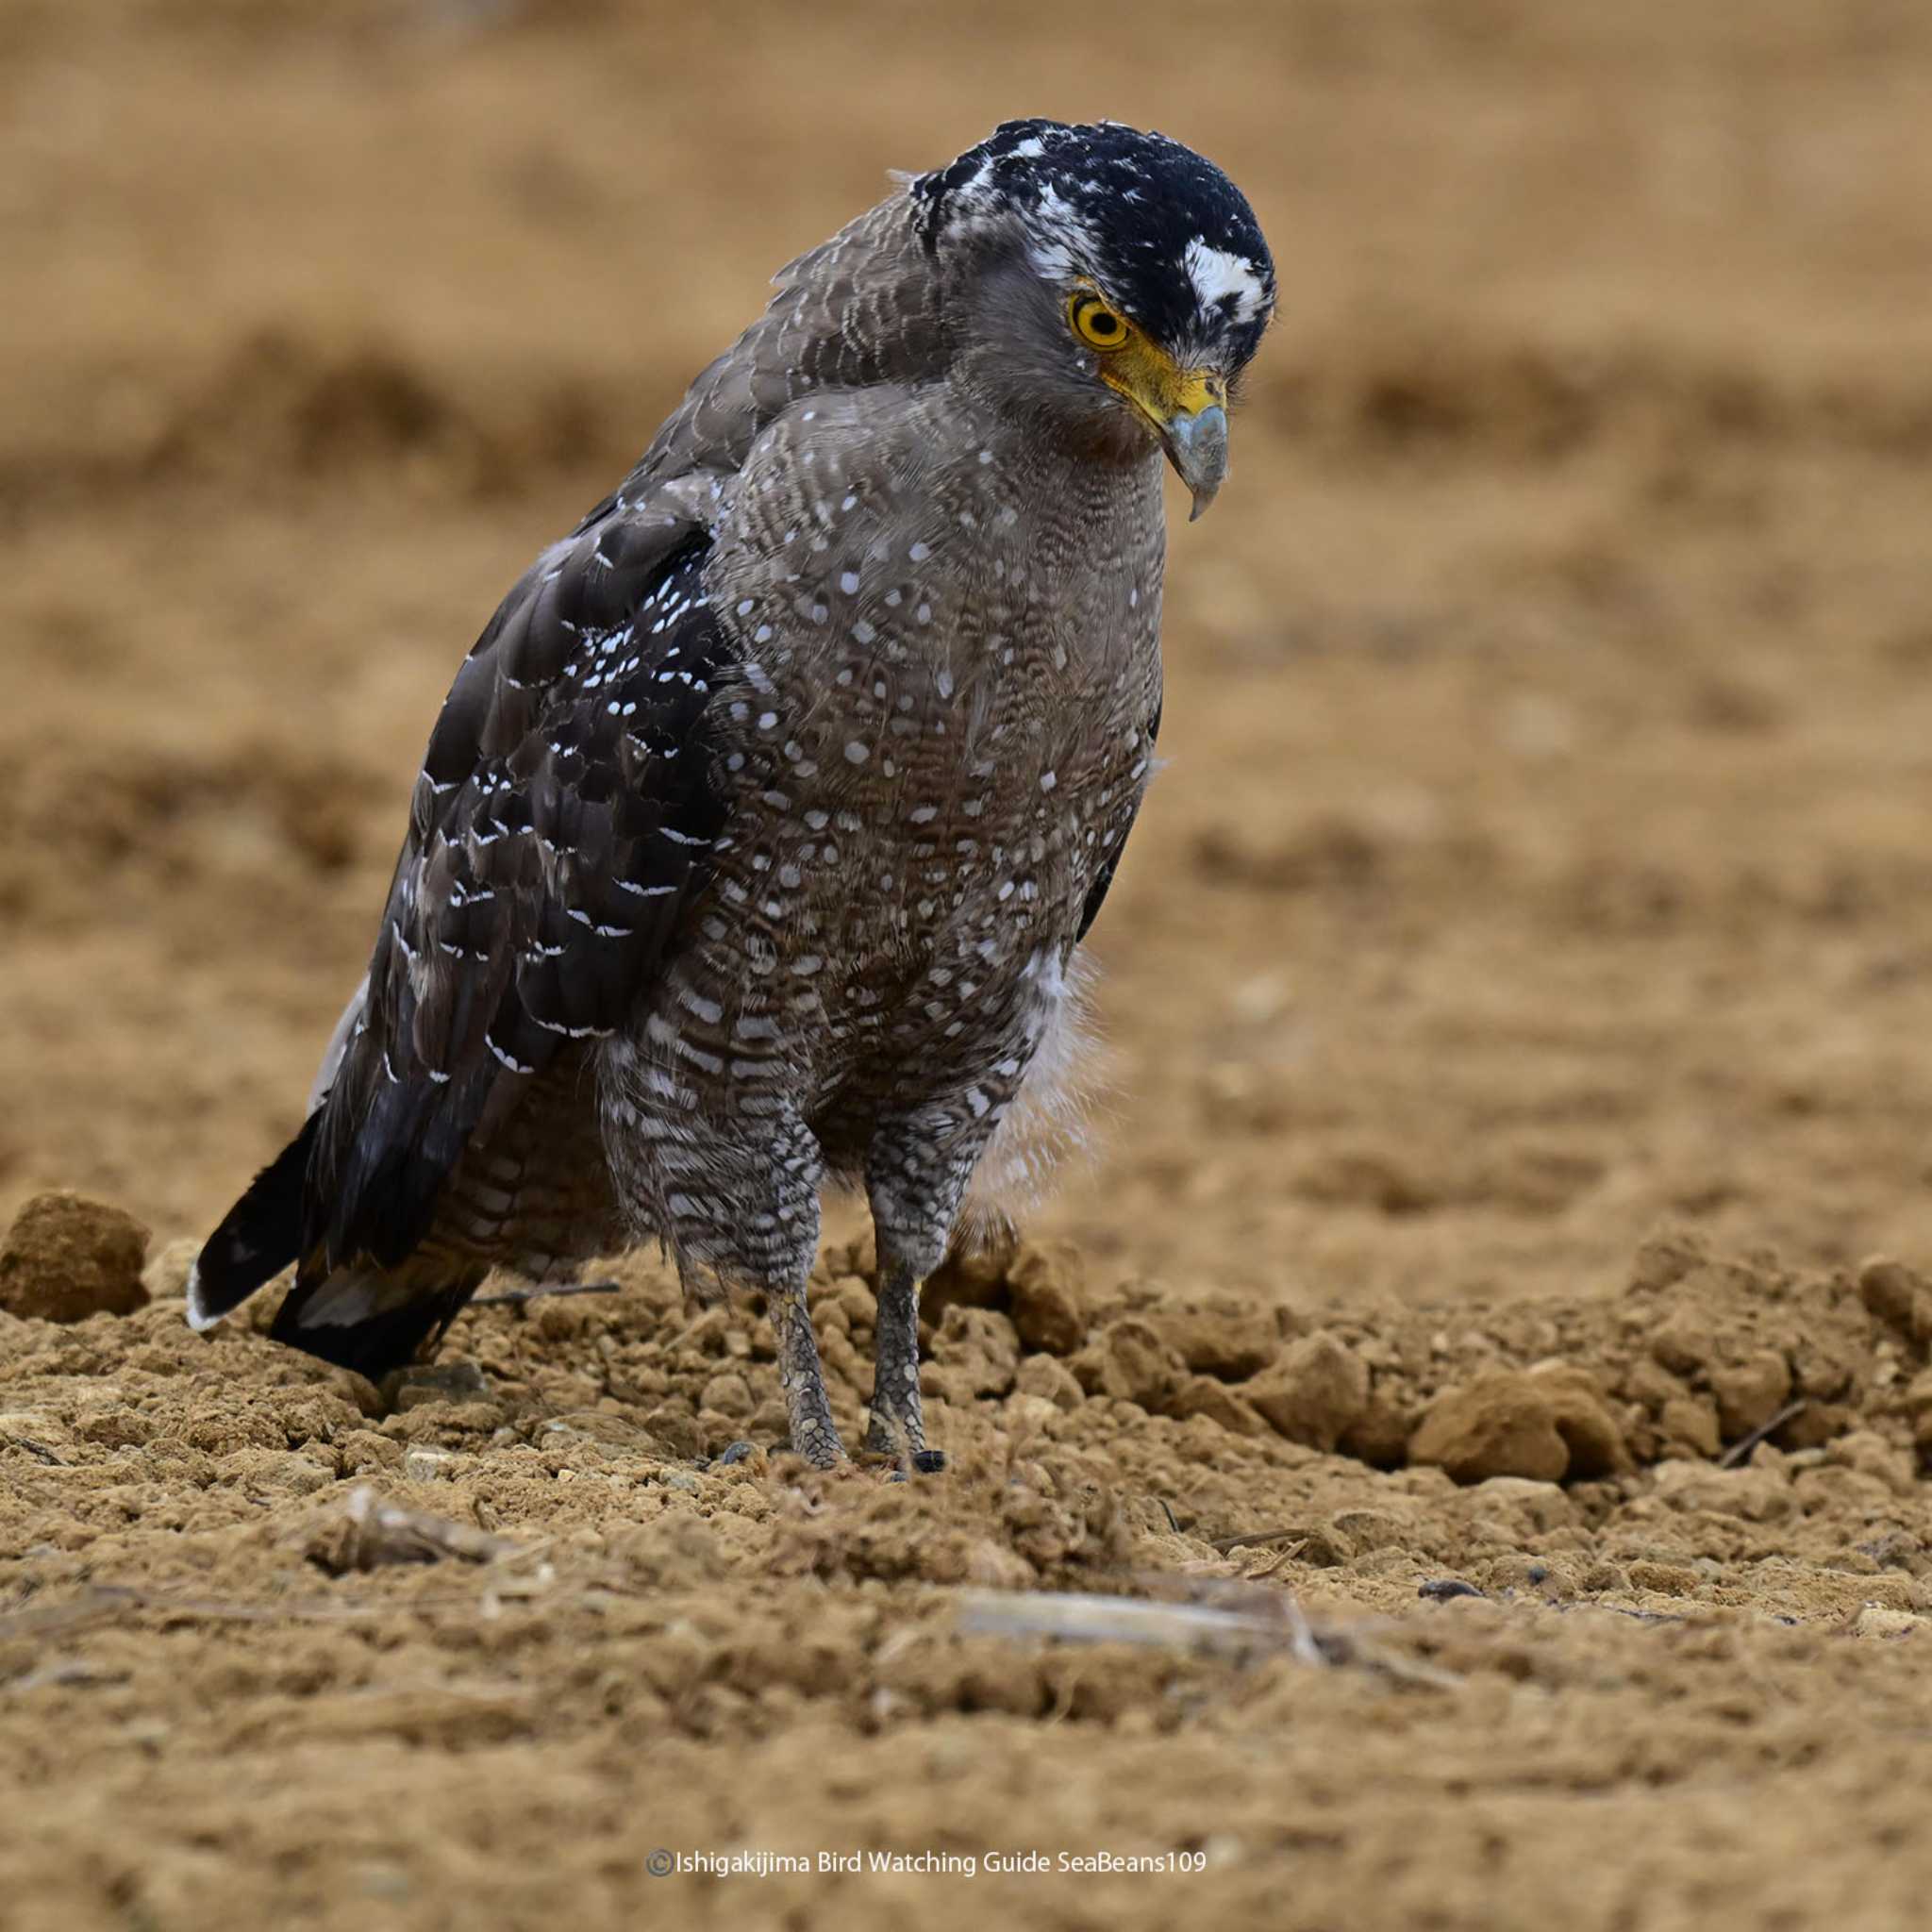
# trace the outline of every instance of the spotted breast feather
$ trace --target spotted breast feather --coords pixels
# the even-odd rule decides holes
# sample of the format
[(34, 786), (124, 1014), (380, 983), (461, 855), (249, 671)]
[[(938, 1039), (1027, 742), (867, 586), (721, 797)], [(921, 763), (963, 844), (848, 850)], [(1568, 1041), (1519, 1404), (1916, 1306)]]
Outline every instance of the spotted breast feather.
[(199, 1257), (190, 1309), (200, 1326), (219, 1319), (283, 1266), (299, 1259), (297, 1285), (277, 1316), (275, 1335), (327, 1358), (376, 1369), (407, 1357), (461, 1307), (482, 1268), (460, 1269), (461, 1293), (408, 1291), (400, 1280), (377, 1300), (329, 1292), (332, 1276), (400, 1268), (433, 1231), (441, 1193), (467, 1146), (502, 1127), (564, 1056), (625, 1024), (691, 894), (700, 887), (726, 808), (705, 721), (708, 693), (729, 672), (729, 639), (709, 609), (701, 579), (709, 541), (696, 526), (612, 506), (541, 559), (509, 595), (460, 670), (432, 735), (359, 1006), (345, 1017), (341, 1055), (325, 1094), (297, 1138), (233, 1208)]

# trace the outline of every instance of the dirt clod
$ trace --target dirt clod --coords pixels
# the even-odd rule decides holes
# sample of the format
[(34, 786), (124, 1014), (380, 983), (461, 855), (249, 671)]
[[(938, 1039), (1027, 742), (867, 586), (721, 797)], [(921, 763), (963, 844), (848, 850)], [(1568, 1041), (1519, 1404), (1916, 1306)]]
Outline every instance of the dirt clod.
[(1510, 1476), (1557, 1482), (1568, 1473), (1571, 1453), (1557, 1426), (1556, 1407), (1548, 1393), (1530, 1374), (1498, 1369), (1443, 1393), (1428, 1409), (1409, 1441), (1409, 1458), (1420, 1464), (1440, 1467), (1460, 1483), (1478, 1483), (1489, 1477)]
[(142, 1278), (150, 1230), (125, 1211), (61, 1190), (34, 1196), (20, 1210), (0, 1246), (0, 1308), (17, 1316), (70, 1324), (96, 1314), (128, 1315), (148, 1303)]
[(1086, 1392), (1134, 1403), (1148, 1410), (1158, 1410), (1184, 1380), (1187, 1371), (1179, 1355), (1152, 1324), (1139, 1317), (1122, 1317), (1108, 1324), (1091, 1342), (1069, 1364)]
[(1076, 1352), (1086, 1338), (1087, 1317), (1077, 1263), (1065, 1253), (1032, 1246), (1022, 1248), (1005, 1274), (1010, 1317), (1024, 1347), (1064, 1357)]
[(1330, 1451), (1366, 1414), (1371, 1374), (1360, 1357), (1332, 1335), (1318, 1332), (1291, 1342), (1276, 1363), (1241, 1387), (1239, 1392), (1280, 1435), (1309, 1447)]

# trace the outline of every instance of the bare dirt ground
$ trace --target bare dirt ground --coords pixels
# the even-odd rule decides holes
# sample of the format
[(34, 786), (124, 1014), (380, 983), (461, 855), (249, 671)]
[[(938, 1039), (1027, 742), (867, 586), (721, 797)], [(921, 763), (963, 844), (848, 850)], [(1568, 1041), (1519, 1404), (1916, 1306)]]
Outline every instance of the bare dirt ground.
[[(1924, 1916), (1932, 1750), (1932, 20), (1915, 0), (1647, 0), (1591, 9), (1527, 0), (1297, 0), (1276, 7), (658, 8), (247, 0), (14, 0), (0, 15), (0, 548), (8, 836), (0, 844), (0, 1220), (55, 1186), (125, 1208), (154, 1231), (145, 1306), (69, 1324), (0, 1315), (0, 1912), (10, 1927), (1005, 1923), (1061, 1926), (1892, 1926)], [(765, 1324), (684, 1308), (655, 1260), (625, 1263), (625, 1294), (477, 1311), (453, 1336), (449, 1374), (382, 1394), (240, 1331), (197, 1339), (179, 1321), (184, 1249), (287, 1134), (371, 934), (423, 738), (459, 655), (528, 556), (601, 494), (784, 260), (876, 195), (884, 169), (941, 161), (1010, 112), (1129, 118), (1196, 141), (1242, 181), (1276, 247), (1285, 295), (1214, 516), (1174, 536), (1165, 771), (1096, 937), (1111, 1088), (1093, 1158), (1001, 1253), (935, 1290), (928, 1402), (955, 1473), (909, 1484), (707, 1458), (781, 1425)], [(842, 1423), (869, 1386), (869, 1252), (841, 1214), (817, 1299)], [(943, 1854), (953, 1872), (652, 1874), (654, 1853)], [(987, 1870), (1024, 1852), (1197, 1860), (1171, 1874)], [(24, 1236), (0, 1262), (0, 1299), (46, 1293), (59, 1267)]]

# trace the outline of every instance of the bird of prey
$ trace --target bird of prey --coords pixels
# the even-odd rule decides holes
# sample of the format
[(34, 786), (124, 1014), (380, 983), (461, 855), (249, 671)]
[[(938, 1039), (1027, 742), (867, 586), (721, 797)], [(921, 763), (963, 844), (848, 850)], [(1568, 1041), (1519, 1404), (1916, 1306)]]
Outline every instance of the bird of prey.
[(867, 1448), (937, 1466), (921, 1421), (917, 1317), (920, 1284), (943, 1257), (976, 1171), (1069, 1017), (1075, 949), (1099, 912), (1149, 777), (1161, 711), (1162, 453), (1204, 510), (1224, 478), (1229, 394), (1272, 318), (1276, 281), (1248, 202), (1219, 169), (1176, 141), (1120, 125), (1011, 121), (945, 167), (915, 177), (780, 273), (765, 313), (697, 378), (628, 477), (511, 589), (458, 674), (431, 736), (366, 979), (340, 1021), (304, 1125), (206, 1242), (190, 1286), (189, 1320), (207, 1328), (292, 1262), (274, 1337), (373, 1376), (431, 1352), (493, 1265), (553, 1280), (628, 1241), (661, 1241), (698, 1292), (750, 1287), (767, 1298), (793, 1449), (821, 1467), (842, 1459), (806, 1301), (827, 1179), (862, 1185), (874, 1219), (880, 1275)]

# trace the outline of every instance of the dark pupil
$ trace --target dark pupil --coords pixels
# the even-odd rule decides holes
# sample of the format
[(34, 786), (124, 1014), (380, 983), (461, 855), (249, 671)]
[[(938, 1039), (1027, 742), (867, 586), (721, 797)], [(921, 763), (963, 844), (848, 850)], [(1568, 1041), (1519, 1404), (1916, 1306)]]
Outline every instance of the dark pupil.
[(1101, 336), (1111, 337), (1118, 332), (1120, 325), (1118, 318), (1104, 309), (1096, 308), (1089, 311), (1089, 326), (1091, 331)]

